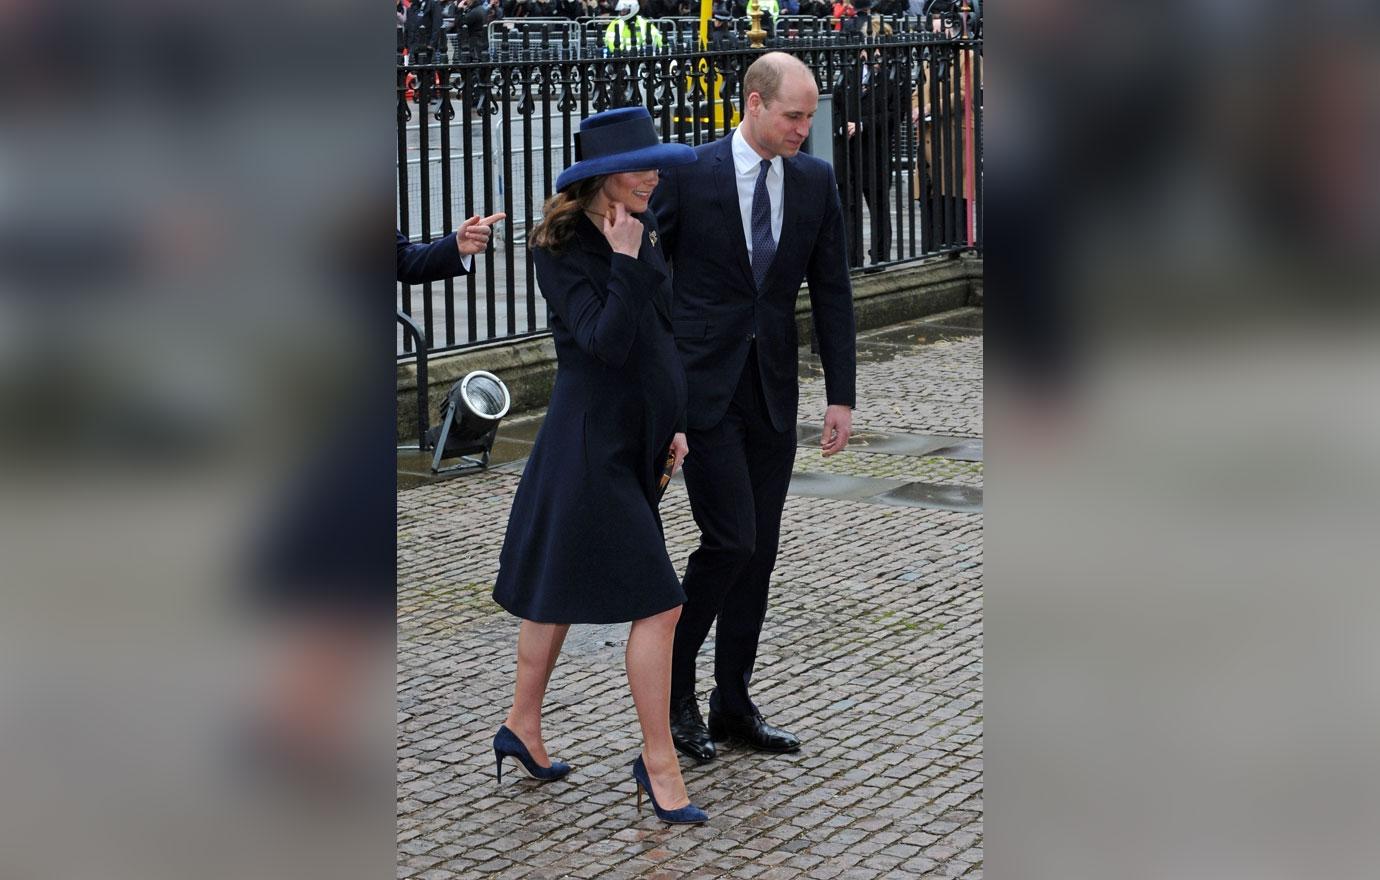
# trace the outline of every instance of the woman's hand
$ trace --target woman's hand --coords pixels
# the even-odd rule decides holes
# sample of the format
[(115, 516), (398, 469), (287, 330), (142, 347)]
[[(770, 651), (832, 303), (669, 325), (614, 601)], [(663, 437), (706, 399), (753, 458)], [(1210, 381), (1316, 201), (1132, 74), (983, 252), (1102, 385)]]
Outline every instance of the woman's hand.
[(675, 433), (671, 445), (671, 450), (675, 456), (675, 460), (672, 469), (672, 474), (679, 470), (689, 451), (687, 439), (685, 433)]
[(602, 231), (613, 251), (637, 259), (644, 230), (643, 224), (627, 212), (626, 208), (620, 201), (613, 204), (612, 217), (606, 215), (603, 220)]

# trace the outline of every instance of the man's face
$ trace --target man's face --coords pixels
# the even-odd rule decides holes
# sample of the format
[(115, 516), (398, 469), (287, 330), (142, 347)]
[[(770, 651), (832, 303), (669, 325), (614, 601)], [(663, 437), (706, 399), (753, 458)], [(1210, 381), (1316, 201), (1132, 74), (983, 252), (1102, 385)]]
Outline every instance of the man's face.
[(748, 111), (751, 122), (751, 129), (758, 146), (776, 156), (790, 157), (797, 153), (810, 132), (812, 120), (818, 105), (818, 90), (811, 76), (798, 71), (786, 72), (776, 97), (770, 102), (764, 104), (759, 93), (753, 92), (748, 99)]

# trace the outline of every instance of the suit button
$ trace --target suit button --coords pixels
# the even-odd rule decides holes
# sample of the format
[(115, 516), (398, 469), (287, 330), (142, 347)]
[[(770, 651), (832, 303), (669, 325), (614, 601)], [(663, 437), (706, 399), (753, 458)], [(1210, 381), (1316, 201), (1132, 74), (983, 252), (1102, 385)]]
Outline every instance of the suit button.
[(748, 333), (745, 337), (745, 341), (752, 342), (755, 338), (755, 333)]

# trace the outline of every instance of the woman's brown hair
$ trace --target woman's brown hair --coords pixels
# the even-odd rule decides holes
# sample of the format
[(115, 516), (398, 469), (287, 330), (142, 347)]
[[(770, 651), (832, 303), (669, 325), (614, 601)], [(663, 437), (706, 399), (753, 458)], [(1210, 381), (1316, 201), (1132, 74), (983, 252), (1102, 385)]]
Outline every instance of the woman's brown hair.
[(607, 178), (601, 175), (579, 180), (564, 191), (552, 195), (543, 205), (543, 218), (531, 233), (530, 246), (559, 252), (574, 234), (576, 224)]

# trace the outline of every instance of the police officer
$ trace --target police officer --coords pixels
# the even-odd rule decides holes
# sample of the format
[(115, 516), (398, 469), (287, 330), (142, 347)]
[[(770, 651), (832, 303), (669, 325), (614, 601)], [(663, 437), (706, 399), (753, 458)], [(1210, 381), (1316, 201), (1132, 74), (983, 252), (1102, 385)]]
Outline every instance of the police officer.
[(761, 23), (763, 28), (767, 33), (767, 38), (773, 38), (776, 33), (776, 24), (781, 12), (779, 0), (757, 0), (758, 7), (762, 14)]
[(733, 12), (731, 0), (713, 0), (711, 10), (711, 18), (709, 22), (709, 41), (711, 49), (730, 49), (734, 41), (733, 22)]
[(619, 0), (615, 10), (619, 18), (609, 23), (605, 31), (604, 46), (609, 51), (632, 51), (645, 48), (649, 45), (655, 49), (661, 49), (664, 43), (662, 35), (650, 22), (639, 14), (640, 8), (638, 0)]

